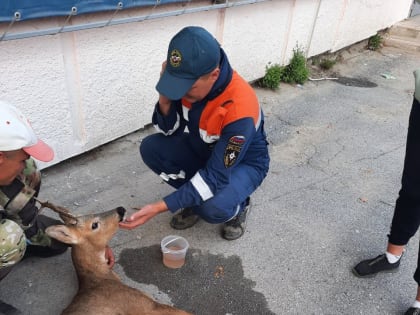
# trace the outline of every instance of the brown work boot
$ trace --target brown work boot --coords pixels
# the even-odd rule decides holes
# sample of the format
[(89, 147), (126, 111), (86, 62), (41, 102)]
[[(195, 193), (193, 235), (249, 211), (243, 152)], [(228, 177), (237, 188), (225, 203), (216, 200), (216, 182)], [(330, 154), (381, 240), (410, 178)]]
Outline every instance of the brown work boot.
[(184, 208), (178, 213), (173, 216), (170, 222), (170, 226), (173, 228), (177, 230), (181, 230), (186, 229), (191, 227), (197, 223), (199, 219), (199, 216), (195, 214), (191, 208)]
[(246, 220), (248, 215), (249, 215), (251, 207), (250, 198), (248, 197), (246, 201), (246, 203), (245, 207), (242, 212), (241, 212), (232, 219), (224, 224), (222, 233), (222, 237), (227, 240), (235, 240), (239, 238), (244, 234), (246, 226)]

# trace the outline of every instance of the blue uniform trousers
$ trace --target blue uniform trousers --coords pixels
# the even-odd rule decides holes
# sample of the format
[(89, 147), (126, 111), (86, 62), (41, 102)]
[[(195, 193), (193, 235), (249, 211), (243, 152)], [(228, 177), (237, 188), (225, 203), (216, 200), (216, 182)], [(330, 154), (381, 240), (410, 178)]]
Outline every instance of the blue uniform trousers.
[[(179, 174), (181, 170), (185, 172), (185, 178), (170, 179), (166, 182), (177, 189), (190, 180), (196, 173), (200, 169), (204, 168), (206, 164), (206, 160), (196, 154), (191, 147), (187, 133), (170, 137), (157, 133), (144, 138), (140, 146), (140, 153), (145, 164), (154, 172), (159, 175), (162, 173), (169, 174)], [(220, 223), (227, 222), (245, 208), (245, 201), (251, 194), (261, 183), (264, 176), (261, 176), (256, 169), (244, 163), (241, 163), (233, 168), (229, 183), (219, 191), (213, 192), (214, 196), (198, 205), (192, 207), (193, 211), (203, 219), (210, 223)], [(256, 183), (256, 178), (261, 178), (260, 182)]]

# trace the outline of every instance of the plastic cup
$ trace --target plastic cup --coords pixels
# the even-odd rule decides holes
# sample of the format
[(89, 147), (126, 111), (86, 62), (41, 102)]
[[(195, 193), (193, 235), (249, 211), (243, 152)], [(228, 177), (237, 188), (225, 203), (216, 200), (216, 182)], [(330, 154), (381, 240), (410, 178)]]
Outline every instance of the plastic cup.
[(188, 241), (184, 238), (180, 236), (174, 235), (169, 235), (162, 239), (161, 244), (161, 248), (163, 256), (163, 263), (166, 267), (174, 269), (182, 267), (185, 263), (186, 253), (189, 247)]

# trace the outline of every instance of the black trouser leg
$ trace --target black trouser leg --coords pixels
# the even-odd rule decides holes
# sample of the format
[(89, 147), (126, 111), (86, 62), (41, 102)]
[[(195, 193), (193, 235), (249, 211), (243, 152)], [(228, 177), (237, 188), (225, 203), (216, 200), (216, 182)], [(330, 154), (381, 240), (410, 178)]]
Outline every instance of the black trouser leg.
[[(389, 242), (395, 245), (406, 245), (410, 239), (416, 232), (420, 224), (420, 103), (414, 98), (410, 116), (407, 136), (406, 151), (401, 184), (401, 189), (396, 204), (391, 226), (391, 231), (389, 237)], [(414, 278), (416, 282), (420, 285), (420, 250), (419, 252), (418, 263)]]
[(420, 105), (418, 101), (414, 100), (410, 115), (404, 164), (401, 189), (396, 204), (391, 226), (391, 231), (389, 237), (389, 242), (396, 245), (405, 245), (416, 232), (420, 224)]

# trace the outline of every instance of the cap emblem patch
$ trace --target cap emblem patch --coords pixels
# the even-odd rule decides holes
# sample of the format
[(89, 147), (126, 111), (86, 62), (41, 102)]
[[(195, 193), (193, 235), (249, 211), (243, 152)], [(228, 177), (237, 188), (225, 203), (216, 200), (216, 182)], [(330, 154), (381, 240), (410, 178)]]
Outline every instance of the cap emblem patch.
[(176, 49), (173, 49), (170, 55), (169, 61), (172, 67), (179, 67), (181, 63), (182, 59), (182, 56), (180, 52)]

